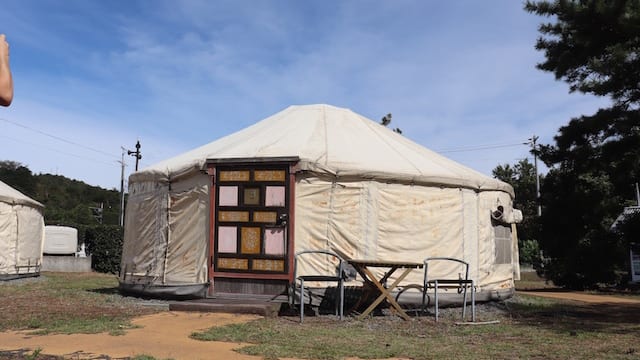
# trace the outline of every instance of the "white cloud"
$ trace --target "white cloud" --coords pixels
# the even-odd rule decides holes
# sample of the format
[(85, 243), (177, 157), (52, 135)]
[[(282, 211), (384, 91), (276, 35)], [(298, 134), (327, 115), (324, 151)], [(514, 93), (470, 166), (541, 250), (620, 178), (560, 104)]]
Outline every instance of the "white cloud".
[[(493, 7), (474, 2), (446, 3), (413, 1), (316, 3), (312, 2), (253, 2), (249, 5), (230, 1), (187, 1), (138, 2), (121, 9), (102, 2), (63, 7), (50, 19), (33, 7), (10, 6), (8, 15), (0, 16), (15, 34), (17, 103), (3, 115), (50, 133), (64, 134), (80, 143), (107, 150), (118, 158), (121, 145), (133, 146), (137, 138), (141, 139), (144, 166), (239, 130), (292, 104), (325, 103), (346, 107), (376, 120), (388, 112), (394, 113), (392, 126), (401, 128), (407, 137), (434, 150), (466, 146), (524, 141), (535, 133), (545, 142), (550, 142), (558, 127), (579, 114), (593, 112), (604, 100), (567, 94), (566, 86), (534, 68), (540, 56), (533, 48), (537, 19), (521, 10), (521, 4), (505, 1)], [(7, 127), (8, 135), (19, 138), (35, 138), (42, 149), (7, 139), (0, 147), (5, 155), (32, 165), (35, 172), (56, 169), (65, 175), (108, 187), (119, 186), (119, 166), (97, 165), (70, 155), (47, 153), (44, 145), (75, 154), (79, 149)], [(454, 153), (446, 155), (486, 174), (497, 165), (527, 156), (527, 146)], [(24, 57), (28, 48), (32, 54), (60, 62), (49, 66)], [(78, 22), (60, 29), (48, 27), (70, 17)], [(26, 21), (33, 11), (33, 22)]]

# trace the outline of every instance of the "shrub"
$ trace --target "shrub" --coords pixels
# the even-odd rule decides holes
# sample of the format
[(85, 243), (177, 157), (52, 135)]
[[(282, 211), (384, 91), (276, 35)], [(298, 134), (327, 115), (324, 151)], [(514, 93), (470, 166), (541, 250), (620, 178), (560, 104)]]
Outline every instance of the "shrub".
[(117, 225), (94, 225), (84, 227), (84, 241), (87, 253), (92, 256), (92, 269), (98, 272), (115, 274), (119, 272), (123, 242), (123, 228)]
[(525, 264), (532, 265), (535, 269), (539, 266), (541, 262), (540, 249), (538, 242), (535, 240), (521, 240), (519, 248), (520, 263)]

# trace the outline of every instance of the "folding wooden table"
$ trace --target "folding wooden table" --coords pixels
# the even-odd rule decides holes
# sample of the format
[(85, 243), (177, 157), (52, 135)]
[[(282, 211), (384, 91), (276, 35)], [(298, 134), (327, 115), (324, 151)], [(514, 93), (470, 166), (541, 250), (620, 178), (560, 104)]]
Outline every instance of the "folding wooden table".
[[(369, 315), (380, 303), (386, 299), (397, 311), (399, 316), (406, 320), (411, 319), (395, 300), (390, 292), (396, 288), (401, 281), (414, 269), (418, 269), (423, 268), (424, 264), (422, 263), (398, 261), (371, 260), (355, 259), (348, 259), (347, 262), (352, 265), (361, 276), (365, 282), (375, 287), (380, 293), (379, 297), (357, 318), (361, 319)], [(397, 279), (389, 286), (385, 286), (386, 282), (398, 268), (404, 270)], [(379, 280), (369, 268), (389, 268)]]

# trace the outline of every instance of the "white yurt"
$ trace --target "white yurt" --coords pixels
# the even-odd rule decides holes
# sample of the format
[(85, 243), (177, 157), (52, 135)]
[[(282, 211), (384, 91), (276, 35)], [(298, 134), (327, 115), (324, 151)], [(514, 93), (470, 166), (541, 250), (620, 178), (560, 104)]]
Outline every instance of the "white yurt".
[[(511, 186), (448, 159), (371, 120), (348, 109), (325, 105), (307, 105), (290, 107), (247, 128), (130, 175), (120, 279), (120, 290), (152, 296), (215, 296), (219, 294), (276, 295), (285, 292), (288, 283), (293, 280), (293, 254), (303, 250), (332, 250), (347, 259), (361, 259), (421, 262), (428, 257), (453, 257), (470, 263), (470, 276), (476, 281), (479, 300), (511, 296), (519, 272), (517, 242), (514, 223), (521, 217), (513, 207), (514, 192)], [(309, 272), (335, 265), (319, 259), (299, 271)], [(403, 280), (403, 284), (422, 283), (423, 272), (417, 269)], [(492, 219), (499, 209), (500, 219)]]
[(43, 214), (44, 206), (38, 202), (28, 197), (4, 183), (0, 181), (0, 280), (4, 280), (22, 277), (39, 275), (41, 266), (44, 240), (44, 223)]

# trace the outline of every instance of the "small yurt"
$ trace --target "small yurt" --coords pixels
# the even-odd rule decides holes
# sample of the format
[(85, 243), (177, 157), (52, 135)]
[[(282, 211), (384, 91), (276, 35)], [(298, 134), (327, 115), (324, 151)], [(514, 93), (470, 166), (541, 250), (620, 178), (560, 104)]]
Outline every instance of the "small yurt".
[[(422, 262), (427, 257), (453, 257), (470, 263), (470, 276), (476, 281), (479, 300), (510, 296), (519, 272), (515, 225), (519, 212), (513, 209), (514, 192), (511, 186), (448, 159), (371, 120), (348, 109), (325, 105), (307, 105), (290, 107), (247, 128), (132, 174), (129, 179), (129, 196), (126, 210), (124, 244), (119, 282), (122, 290), (152, 296), (215, 296), (219, 294), (272, 295), (284, 293), (293, 276), (294, 254), (303, 250), (332, 250), (347, 259), (359, 259)], [(299, 271), (304, 273), (335, 266), (319, 259)], [(403, 280), (404, 284), (422, 282), (423, 272), (417, 269)]]
[(0, 280), (4, 280), (22, 277), (39, 275), (42, 262), (42, 258), (44, 238), (44, 223), (43, 214), (44, 206), (38, 202), (28, 197), (4, 183), (0, 181)]

